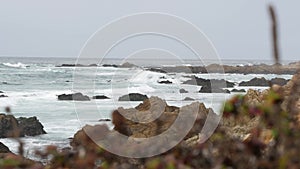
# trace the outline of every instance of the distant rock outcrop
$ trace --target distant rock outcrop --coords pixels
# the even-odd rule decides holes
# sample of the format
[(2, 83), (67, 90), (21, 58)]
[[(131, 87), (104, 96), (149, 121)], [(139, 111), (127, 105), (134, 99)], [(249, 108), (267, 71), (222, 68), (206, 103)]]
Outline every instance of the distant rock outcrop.
[(84, 95), (81, 93), (75, 93), (73, 94), (66, 94), (58, 95), (58, 100), (68, 100), (83, 101), (90, 101), (90, 98), (88, 96)]
[(169, 66), (171, 67), (166, 66), (161, 68), (161, 70), (162, 70), (169, 73), (171, 72), (175, 72), (196, 73), (227, 73), (248, 74), (294, 74), (296, 73), (299, 66), (300, 62), (296, 62), (288, 65), (275, 65), (277, 64), (271, 65), (263, 64), (255, 65), (235, 66), (213, 64), (205, 66)]
[(103, 64), (102, 67), (110, 67), (117, 68), (118, 66), (119, 65), (111, 64)]
[(148, 99), (147, 95), (145, 95), (137, 93), (131, 93), (120, 97), (118, 100), (121, 101), (145, 101), (143, 100)]
[(191, 76), (191, 80), (188, 80), (182, 83), (185, 84), (195, 85), (202, 86), (211, 86), (213, 84), (214, 86), (227, 87), (234, 87), (235, 84), (232, 82), (227, 81), (223, 79), (207, 79), (199, 78), (196, 76)]
[(146, 69), (146, 70), (159, 73), (167, 73), (167, 72), (159, 68), (150, 68)]
[(84, 65), (82, 64), (62, 64), (55, 67), (96, 67), (99, 65), (95, 64)]
[(276, 85), (280, 85), (281, 86), (286, 85), (289, 80), (287, 80), (283, 78), (274, 78), (270, 80), (265, 79), (264, 77), (260, 78), (254, 77), (256, 78), (254, 78), (249, 81), (244, 81), (239, 84), (239, 86), (265, 86), (265, 87), (276, 84)]
[(139, 67), (131, 63), (127, 62), (124, 63), (119, 66), (121, 68), (128, 68)]
[(21, 117), (17, 119), (12, 115), (10, 115), (0, 114), (0, 138), (15, 137), (33, 136), (42, 134), (46, 134), (46, 133), (43, 128), (43, 126), (36, 117), (28, 117), (30, 118)]
[(269, 86), (269, 81), (264, 78), (265, 77), (259, 78), (256, 77), (254, 78), (249, 81), (244, 81), (239, 84), (239, 86)]

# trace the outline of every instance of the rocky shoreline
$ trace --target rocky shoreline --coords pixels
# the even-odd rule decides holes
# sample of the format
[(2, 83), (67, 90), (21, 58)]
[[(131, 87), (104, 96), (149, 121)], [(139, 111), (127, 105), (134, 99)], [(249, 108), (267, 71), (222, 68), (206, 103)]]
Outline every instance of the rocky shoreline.
[[(243, 95), (237, 95), (227, 101), (219, 124), (214, 133), (208, 141), (201, 143), (206, 136), (198, 133), (203, 129), (209, 113), (215, 120), (220, 117), (209, 108), (206, 108), (203, 103), (195, 102), (182, 107), (170, 106), (163, 100), (157, 97), (150, 97), (137, 93), (121, 96), (121, 101), (135, 100), (143, 102), (134, 108), (126, 109), (121, 107), (112, 112), (112, 121), (114, 128), (110, 129), (104, 124), (92, 126), (88, 125), (76, 132), (70, 143), (72, 149), (59, 150), (53, 146), (49, 146), (45, 152), (39, 152), (39, 154), (48, 158), (49, 153), (53, 159), (48, 165), (62, 165), (57, 158), (64, 158), (63, 166), (85, 165), (93, 167), (98, 159), (102, 162), (98, 165), (118, 166), (125, 165), (129, 168), (144, 168), (154, 161), (158, 164), (165, 166), (167, 161), (171, 159), (173, 165), (185, 165), (194, 168), (208, 168), (224, 166), (230, 166), (234, 168), (256, 166), (255, 168), (264, 164), (274, 167), (273, 157), (278, 162), (283, 148), (285, 152), (291, 153), (293, 157), (288, 154), (291, 160), (287, 159), (289, 166), (293, 166), (295, 160), (297, 163), (299, 153), (292, 151), (300, 146), (298, 136), (300, 129), (300, 81), (300, 71), (289, 81), (279, 78), (268, 80), (261, 78), (255, 78), (238, 85), (255, 86), (259, 84), (272, 87), (262, 91), (250, 89)], [(93, 134), (100, 141), (107, 137), (114, 138), (118, 132), (128, 137), (125, 148), (132, 150), (141, 147), (130, 147), (131, 142), (137, 143), (139, 139), (152, 137), (167, 131), (175, 121), (181, 110), (197, 110), (197, 117), (189, 132), (178, 145), (166, 152), (156, 157), (138, 159), (121, 157), (115, 155), (100, 148), (88, 135)], [(17, 118), (8, 114), (0, 114), (0, 137), (4, 138), (9, 137), (15, 138), (45, 134), (43, 127), (36, 117), (24, 118)], [(87, 101), (91, 97), (77, 93), (75, 94), (57, 96), (59, 100), (70, 100)], [(12, 155), (8, 147), (0, 143), (0, 159), (11, 159)], [(209, 87), (211, 81), (193, 76), (196, 85)], [(179, 125), (169, 137), (176, 137), (187, 123)], [(230, 87), (234, 87), (238, 84), (222, 80), (212, 80), (218, 83), (223, 83)], [(27, 161), (26, 165), (31, 166), (35, 165), (44, 168), (45, 166), (37, 162)], [(111, 141), (112, 147), (121, 148), (119, 140), (115, 139), (116, 143)], [(151, 143), (163, 146), (170, 143), (166, 141)], [(105, 96), (99, 94), (98, 98), (94, 95), (94, 99), (109, 99)], [(21, 160), (25, 158), (21, 156), (14, 155), (12, 159)], [(98, 122), (108, 123), (111, 119), (103, 119)], [(84, 159), (91, 158), (90, 160), (80, 161), (83, 151)], [(132, 116), (135, 118), (130, 120), (126, 116)], [(188, 112), (184, 118), (190, 118)], [(143, 123), (138, 123), (133, 119), (137, 119)], [(178, 92), (187, 93), (185, 89)], [(191, 85), (191, 80), (185, 82)], [(255, 160), (249, 163), (249, 159)], [(186, 99), (192, 101), (191, 97)], [(245, 92), (236, 90), (236, 92)]]
[[(222, 73), (249, 74), (286, 74), (293, 75), (297, 72), (297, 68), (300, 66), (300, 62), (293, 62), (286, 65), (276, 64), (272, 65), (262, 64), (254, 65), (236, 66), (226, 65), (212, 64), (205, 66), (174, 66), (152, 67), (144, 67), (145, 70), (162, 73), (203, 73), (201, 74), (210, 73)], [(139, 66), (129, 63), (125, 63), (120, 65), (112, 64), (105, 64), (101, 65), (93, 64), (88, 65), (78, 64), (64, 64), (56, 66), (57, 67), (96, 67), (100, 66), (104, 67), (123, 68), (130, 68), (139, 67)]]

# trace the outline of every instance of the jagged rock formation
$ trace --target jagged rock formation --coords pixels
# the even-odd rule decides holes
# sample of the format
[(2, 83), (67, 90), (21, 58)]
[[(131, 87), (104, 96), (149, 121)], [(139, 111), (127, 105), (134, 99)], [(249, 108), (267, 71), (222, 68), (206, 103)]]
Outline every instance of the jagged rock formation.
[[(130, 138), (147, 138), (158, 135), (165, 132), (172, 126), (179, 115), (179, 113), (183, 113), (185, 119), (192, 118), (192, 117), (189, 111), (196, 111), (195, 122), (188, 134), (183, 138), (186, 140), (196, 135), (198, 135), (207, 119), (209, 113), (211, 112), (210, 116), (214, 119), (220, 117), (213, 113), (212, 109), (206, 108), (203, 103), (196, 102), (181, 108), (167, 105), (165, 101), (157, 97), (152, 97), (145, 100), (141, 104), (134, 108), (127, 109), (119, 108), (112, 113), (112, 122), (114, 125), (114, 130), (112, 131), (102, 125), (90, 126), (86, 126), (75, 134), (73, 139), (71, 145), (76, 147), (82, 145), (89, 146), (91, 139), (86, 135), (86, 130), (89, 133), (94, 133), (97, 135), (97, 139), (103, 139), (108, 133), (112, 133), (117, 132), (127, 136)], [(173, 134), (175, 135), (181, 132), (181, 129), (176, 129)], [(176, 127), (182, 127), (188, 124), (181, 124)], [(92, 144), (94, 147), (95, 145), (93, 142)], [(189, 110), (186, 113), (185, 110)]]
[(46, 133), (43, 128), (43, 126), (36, 117), (28, 117), (30, 118), (21, 117), (16, 119), (13, 115), (10, 115), (0, 114), (0, 138), (15, 137), (33, 136), (42, 134), (46, 134)]
[(268, 80), (263, 77), (261, 78), (254, 78), (249, 81), (244, 81), (239, 84), (239, 86), (265, 86), (276, 85), (274, 84), (282, 86), (286, 84), (287, 84), (288, 80), (281, 78), (274, 78), (270, 80)]

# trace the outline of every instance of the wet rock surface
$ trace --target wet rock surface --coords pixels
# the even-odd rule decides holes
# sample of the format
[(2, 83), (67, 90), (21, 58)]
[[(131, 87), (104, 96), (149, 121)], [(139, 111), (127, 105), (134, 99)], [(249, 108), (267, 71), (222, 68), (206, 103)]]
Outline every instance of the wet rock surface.
[(46, 133), (43, 128), (44, 128), (42, 124), (41, 124), (37, 118), (38, 117), (30, 117), (28, 118), (22, 117), (18, 118), (17, 118), (19, 125), (20, 131), (21, 129), (21, 135), (30, 136), (34, 136), (43, 134), (47, 134)]
[(247, 91), (244, 89), (232, 89), (231, 92), (236, 92), (243, 93)]
[(39, 135), (42, 134), (46, 134), (46, 133), (43, 128), (43, 126), (36, 117), (32, 117), (26, 118), (24, 117), (16, 118), (12, 115), (10, 115), (0, 114), (0, 138), (16, 137), (33, 136)]
[(145, 95), (137, 93), (131, 93), (120, 97), (118, 100), (121, 101), (145, 101), (143, 100), (148, 99), (147, 95)]
[(185, 84), (195, 85), (202, 86), (209, 86), (213, 85), (219, 87), (234, 87), (235, 83), (227, 81), (223, 79), (206, 79), (200, 78), (196, 76), (191, 76), (191, 79), (184, 82), (182, 83)]
[(7, 146), (0, 142), (0, 153), (11, 153), (11, 152)]
[(244, 81), (239, 84), (239, 86), (269, 86), (269, 81), (263, 77), (261, 78), (254, 78), (249, 81)]
[(81, 93), (75, 93), (73, 94), (66, 94), (58, 95), (58, 100), (68, 100), (83, 101), (90, 101), (90, 98), (88, 96), (84, 95)]
[[(106, 127), (102, 125), (90, 126), (86, 126), (75, 134), (73, 139), (70, 145), (77, 147), (80, 145), (84, 145), (86, 146), (91, 145), (95, 146), (94, 142), (90, 144), (91, 140), (86, 133), (92, 134), (93, 133), (98, 133), (96, 140), (97, 139), (101, 140), (108, 136), (108, 134), (114, 135), (114, 131), (120, 133), (133, 139), (136, 138), (146, 138), (159, 135), (159, 134), (163, 133), (172, 127), (180, 112), (186, 115), (181, 117), (187, 118), (187, 120), (190, 118), (194, 118), (195, 123), (193, 124), (191, 129), (188, 133), (184, 138), (184, 141), (198, 134), (201, 130), (204, 124), (207, 119), (209, 112), (211, 117), (215, 118), (219, 117), (210, 109), (205, 107), (203, 103), (196, 102), (186, 106), (180, 107), (182, 108), (167, 105), (165, 101), (157, 97), (152, 97), (145, 100), (139, 105), (137, 107), (128, 109), (120, 108), (112, 112), (112, 122), (114, 125), (114, 130), (111, 131)], [(176, 129), (170, 136), (179, 134), (180, 130)], [(186, 125), (186, 123), (179, 123), (178, 127), (182, 127)], [(194, 112), (196, 116), (193, 116), (189, 113)], [(134, 119), (127, 118), (129, 117), (134, 117)], [(135, 121), (138, 119), (139, 122)]]
[(172, 84), (172, 82), (168, 80), (162, 80), (157, 82), (160, 84)]
[(93, 96), (92, 99), (101, 99), (99, 100), (106, 99), (110, 99), (110, 98), (104, 95), (96, 95), (98, 96)]
[(4, 98), (9, 96), (2, 94), (1, 95), (0, 93), (0, 98)]

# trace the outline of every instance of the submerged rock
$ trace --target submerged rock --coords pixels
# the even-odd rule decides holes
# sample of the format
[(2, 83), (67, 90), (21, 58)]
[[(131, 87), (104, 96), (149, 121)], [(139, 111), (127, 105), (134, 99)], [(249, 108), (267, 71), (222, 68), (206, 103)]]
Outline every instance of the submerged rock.
[(243, 93), (247, 91), (244, 89), (234, 89), (230, 91), (232, 92), (236, 92)]
[(100, 119), (97, 121), (102, 122), (110, 122), (112, 120), (110, 119)]
[(182, 100), (185, 101), (193, 101), (196, 100), (190, 97), (186, 97)]
[(145, 101), (143, 100), (148, 99), (147, 95), (145, 95), (137, 93), (131, 93), (120, 97), (118, 100), (121, 101)]
[(172, 82), (168, 80), (164, 80), (162, 81), (158, 81), (158, 83), (163, 84), (172, 84)]
[(202, 86), (199, 92), (202, 93), (229, 93), (231, 92), (227, 89), (221, 89), (219, 88), (213, 89), (209, 86)]
[(43, 126), (36, 117), (28, 117), (30, 118), (21, 117), (17, 119), (12, 115), (10, 115), (0, 114), (0, 138), (15, 137), (34, 136), (42, 134), (46, 134), (46, 133), (43, 128)]
[(159, 73), (167, 73), (167, 71), (165, 71), (160, 68), (148, 68), (150, 69), (146, 69), (146, 70)]
[(88, 96), (84, 95), (81, 93), (75, 93), (73, 94), (66, 94), (58, 95), (58, 100), (68, 100), (83, 101), (90, 101), (90, 98)]
[(188, 91), (186, 91), (186, 90), (182, 88), (182, 89), (179, 90), (180, 93), (188, 93)]
[(96, 95), (98, 96), (93, 96), (92, 99), (110, 99), (110, 98), (104, 95)]
[(0, 97), (0, 98), (9, 97), (6, 95), (1, 94)]

